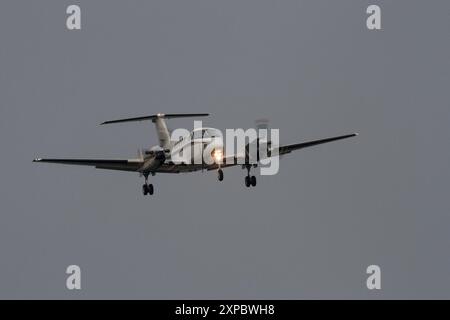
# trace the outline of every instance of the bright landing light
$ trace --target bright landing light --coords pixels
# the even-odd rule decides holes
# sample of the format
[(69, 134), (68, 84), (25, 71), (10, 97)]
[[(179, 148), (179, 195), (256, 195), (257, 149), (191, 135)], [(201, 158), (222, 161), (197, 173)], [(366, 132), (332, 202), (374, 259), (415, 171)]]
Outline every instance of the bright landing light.
[(215, 149), (212, 153), (214, 160), (218, 163), (222, 162), (223, 158), (223, 153), (221, 149)]

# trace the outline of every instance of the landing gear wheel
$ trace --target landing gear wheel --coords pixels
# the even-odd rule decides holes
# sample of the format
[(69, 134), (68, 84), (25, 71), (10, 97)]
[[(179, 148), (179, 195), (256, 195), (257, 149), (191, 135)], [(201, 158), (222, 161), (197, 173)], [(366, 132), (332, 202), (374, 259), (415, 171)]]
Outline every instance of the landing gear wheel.
[(255, 176), (251, 176), (250, 181), (251, 184), (254, 188), (256, 185), (256, 177)]
[(142, 187), (142, 191), (144, 196), (148, 194), (149, 191), (148, 188), (147, 184), (144, 184)]
[(250, 178), (250, 176), (246, 176), (245, 179), (245, 185), (246, 187), (250, 187), (251, 183)]
[(149, 184), (147, 187), (148, 192), (151, 196), (152, 194), (153, 196), (154, 190), (153, 184)]
[(218, 171), (218, 179), (219, 181), (223, 181), (224, 175), (223, 176), (223, 172), (220, 168)]

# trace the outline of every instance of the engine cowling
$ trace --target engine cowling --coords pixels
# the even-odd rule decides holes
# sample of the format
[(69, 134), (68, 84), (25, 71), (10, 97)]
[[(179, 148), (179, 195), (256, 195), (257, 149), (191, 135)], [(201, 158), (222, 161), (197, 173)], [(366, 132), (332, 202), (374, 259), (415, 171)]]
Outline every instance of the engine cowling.
[(150, 150), (145, 152), (147, 156), (141, 169), (143, 171), (150, 171), (155, 170), (159, 167), (165, 162), (166, 158), (166, 154), (165, 150)]
[(265, 158), (271, 156), (271, 152), (270, 149), (271, 143), (264, 139), (263, 139), (258, 138), (250, 143), (248, 143), (245, 147), (245, 163), (248, 164), (255, 164), (260, 161), (261, 155)]

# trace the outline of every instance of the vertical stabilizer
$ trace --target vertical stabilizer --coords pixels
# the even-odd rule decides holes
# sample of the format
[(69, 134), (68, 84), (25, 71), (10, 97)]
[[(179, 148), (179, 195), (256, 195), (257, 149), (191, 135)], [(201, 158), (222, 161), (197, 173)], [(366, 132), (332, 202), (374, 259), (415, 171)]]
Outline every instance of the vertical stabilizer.
[(170, 134), (165, 121), (164, 119), (164, 115), (162, 115), (158, 114), (156, 118), (151, 121), (155, 124), (155, 125), (159, 141), (159, 145), (164, 149), (171, 149), (170, 138)]

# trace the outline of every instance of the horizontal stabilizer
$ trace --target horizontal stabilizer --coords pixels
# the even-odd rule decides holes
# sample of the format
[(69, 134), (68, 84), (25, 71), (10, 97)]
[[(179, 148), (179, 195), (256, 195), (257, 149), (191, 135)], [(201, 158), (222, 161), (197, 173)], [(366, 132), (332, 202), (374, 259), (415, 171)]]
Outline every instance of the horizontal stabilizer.
[(163, 119), (176, 118), (194, 117), (198, 117), (209, 116), (209, 114), (207, 113), (199, 113), (179, 114), (163, 114), (159, 113), (159, 114), (147, 116), (138, 117), (121, 119), (106, 121), (100, 124), (102, 125), (115, 123), (130, 122), (143, 121), (147, 120), (151, 120), (153, 121), (159, 118)]

